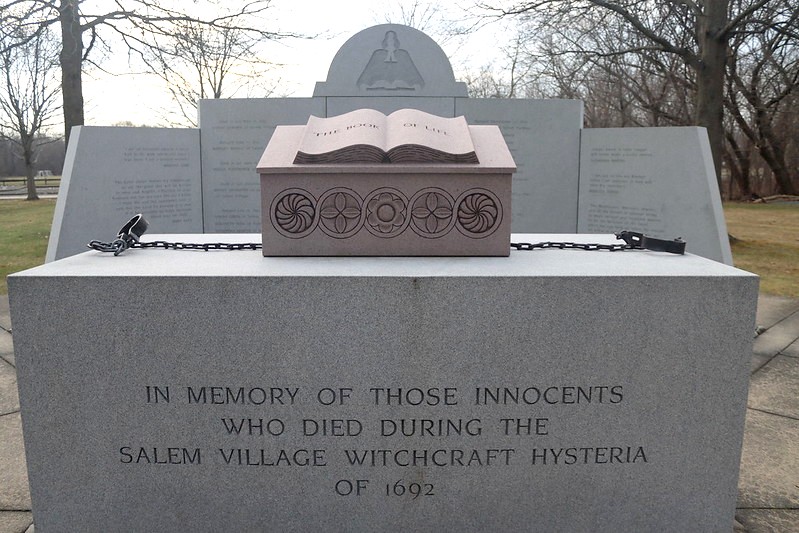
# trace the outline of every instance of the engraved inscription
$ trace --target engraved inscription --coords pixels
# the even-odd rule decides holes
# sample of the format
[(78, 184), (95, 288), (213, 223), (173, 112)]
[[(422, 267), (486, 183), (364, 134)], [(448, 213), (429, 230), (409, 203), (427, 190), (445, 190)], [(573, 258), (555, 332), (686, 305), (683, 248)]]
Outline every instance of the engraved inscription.
[(591, 149), (589, 154), (591, 166), (587, 181), (589, 196), (586, 202), (587, 214), (585, 225), (588, 231), (605, 232), (614, 232), (624, 228), (655, 235), (661, 235), (664, 225), (662, 210), (659, 206), (656, 185), (650, 173), (650, 162), (655, 155), (651, 149), (646, 147), (638, 147), (599, 146)]
[(137, 169), (135, 176), (127, 175), (123, 178), (113, 178), (114, 191), (111, 198), (116, 209), (122, 212), (147, 212), (150, 219), (162, 218), (172, 224), (183, 224), (192, 223), (195, 207), (192, 196), (193, 178), (184, 177), (190, 166), (190, 149), (181, 147), (130, 146), (123, 150), (121, 159), (123, 163)]
[(365, 496), (412, 500), (446, 494), (457, 473), (438, 476), (436, 472), (473, 470), (483, 472), (500, 469), (507, 477), (525, 469), (560, 468), (644, 466), (658, 457), (648, 445), (634, 442), (593, 442), (573, 430), (577, 419), (607, 418), (610, 411), (624, 412), (631, 396), (622, 383), (566, 383), (423, 384), (412, 382), (403, 384), (367, 383), (355, 386), (333, 383), (323, 387), (292, 383), (187, 385), (152, 384), (141, 386), (137, 402), (161, 410), (160, 415), (188, 410), (200, 431), (205, 414), (208, 427), (216, 428), (198, 442), (184, 436), (189, 442), (118, 442), (116, 461), (127, 468), (169, 465), (182, 468), (271, 468), (324, 471), (328, 481), (318, 486), (318, 477), (304, 479), (322, 491), (329, 491), (340, 496)]

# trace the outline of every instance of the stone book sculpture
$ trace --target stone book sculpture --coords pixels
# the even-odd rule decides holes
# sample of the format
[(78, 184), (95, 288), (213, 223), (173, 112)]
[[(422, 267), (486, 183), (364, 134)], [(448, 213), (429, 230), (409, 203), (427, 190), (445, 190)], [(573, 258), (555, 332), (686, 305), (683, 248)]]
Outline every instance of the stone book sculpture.
[[(512, 175), (516, 167), (499, 128), (492, 125), (468, 125), (462, 117), (445, 119), (414, 110), (404, 109), (386, 116), (369, 108), (330, 119), (310, 119), (307, 125), (277, 126), (257, 166), (261, 179), (263, 252), (265, 256), (344, 256), (348, 255), (465, 256), (509, 256)], [(472, 152), (474, 163), (443, 162), (434, 151), (447, 152), (454, 158)], [(327, 154), (328, 159), (311, 164), (297, 162), (297, 152)], [(422, 162), (411, 161), (407, 152), (422, 154), (421, 146), (433, 145)], [(381, 154), (388, 151), (393, 163), (386, 164)], [(343, 140), (330, 140), (338, 134)], [(314, 132), (329, 133), (317, 137)]]
[(339, 116), (328, 118), (310, 117), (305, 128), (294, 163), (299, 164), (374, 163), (452, 163), (477, 164), (478, 160), (465, 117), (444, 118), (414, 109), (402, 109), (387, 115), (372, 109), (360, 109)]

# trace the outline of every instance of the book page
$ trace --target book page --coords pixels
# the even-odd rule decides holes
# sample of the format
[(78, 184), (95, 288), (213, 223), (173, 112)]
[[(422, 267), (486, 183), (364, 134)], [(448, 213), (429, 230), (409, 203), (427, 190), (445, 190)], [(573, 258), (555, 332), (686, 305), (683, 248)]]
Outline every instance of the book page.
[(361, 109), (352, 112), (329, 118), (321, 118), (314, 116), (310, 116), (298, 150), (305, 154), (322, 154), (332, 152), (346, 147), (360, 145), (373, 145), (385, 151), (385, 131), (386, 117), (381, 112), (370, 109)]
[(464, 117), (445, 118), (412, 109), (402, 109), (390, 114), (387, 119), (386, 150), (403, 145), (419, 145), (450, 154), (463, 154), (474, 152), (474, 148), (468, 126)]

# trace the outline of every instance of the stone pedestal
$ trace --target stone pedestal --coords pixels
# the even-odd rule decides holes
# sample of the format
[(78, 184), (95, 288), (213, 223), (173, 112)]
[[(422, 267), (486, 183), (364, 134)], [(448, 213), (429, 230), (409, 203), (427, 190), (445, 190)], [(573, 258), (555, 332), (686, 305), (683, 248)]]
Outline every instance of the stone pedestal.
[(305, 126), (282, 126), (277, 128), (258, 165), (261, 180), (263, 256), (452, 256), (508, 256), (511, 225), (511, 180), (515, 165), (498, 126), (473, 126), (469, 128), (479, 164), (293, 164)]
[[(505, 258), (263, 258), (259, 252), (186, 252), (134, 249), (119, 257), (88, 252), (8, 277), (21, 405), (36, 531), (523, 531), (731, 531), (733, 520), (757, 290), (757, 277), (707, 259), (650, 252), (515, 251)], [(516, 235), (519, 241), (578, 240), (574, 235)], [(232, 240), (234, 235), (177, 235), (170, 240)]]

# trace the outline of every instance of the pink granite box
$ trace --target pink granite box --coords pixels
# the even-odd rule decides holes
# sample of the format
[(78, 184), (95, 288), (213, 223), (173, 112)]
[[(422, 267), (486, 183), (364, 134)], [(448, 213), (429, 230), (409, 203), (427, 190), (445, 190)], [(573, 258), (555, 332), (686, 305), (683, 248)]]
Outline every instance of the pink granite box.
[(257, 167), (261, 179), (263, 256), (508, 256), (511, 224), (511, 179), (516, 167), (498, 126), (468, 126), (479, 164), (412, 164), (394, 163), (372, 164), (293, 164), (305, 126), (278, 126)]

